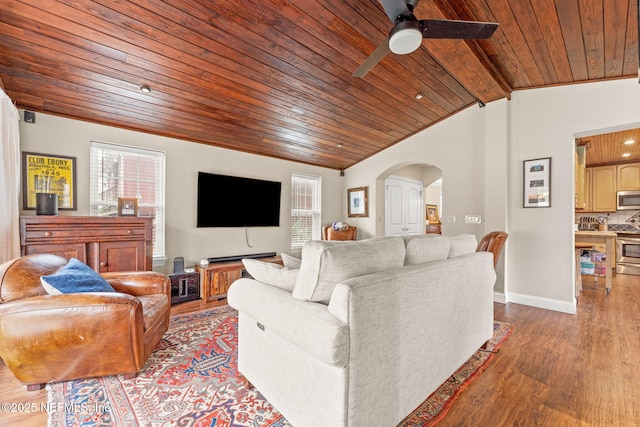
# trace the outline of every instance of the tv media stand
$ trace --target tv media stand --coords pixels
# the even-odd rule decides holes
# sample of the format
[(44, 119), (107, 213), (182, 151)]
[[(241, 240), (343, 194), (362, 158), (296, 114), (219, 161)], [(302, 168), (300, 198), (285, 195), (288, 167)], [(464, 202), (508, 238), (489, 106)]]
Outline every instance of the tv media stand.
[[(231, 260), (233, 261), (211, 262), (205, 266), (200, 264), (195, 266), (196, 270), (199, 274), (200, 286), (200, 297), (206, 302), (218, 300), (225, 298), (228, 290), (232, 283), (243, 276), (244, 266), (241, 260)], [(253, 258), (265, 262), (283, 264), (282, 260), (280, 256), (272, 256), (261, 258)]]

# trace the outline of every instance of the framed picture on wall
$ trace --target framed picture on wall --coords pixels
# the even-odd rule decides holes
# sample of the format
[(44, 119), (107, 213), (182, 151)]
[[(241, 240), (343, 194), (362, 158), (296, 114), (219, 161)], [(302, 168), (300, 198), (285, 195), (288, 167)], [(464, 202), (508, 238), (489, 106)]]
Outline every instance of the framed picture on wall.
[(347, 190), (348, 206), (348, 217), (368, 217), (368, 187), (360, 187), (358, 188), (352, 188)]
[(56, 194), (58, 198), (58, 210), (77, 210), (76, 199), (76, 158), (65, 156), (26, 152), (22, 152), (22, 186), (23, 210), (36, 210), (36, 193), (43, 193)]
[(528, 208), (551, 207), (551, 157), (523, 161), (523, 207)]
[(438, 211), (438, 207), (437, 205), (433, 205), (427, 204), (426, 207), (426, 219), (430, 225), (436, 225), (440, 224), (439, 214)]

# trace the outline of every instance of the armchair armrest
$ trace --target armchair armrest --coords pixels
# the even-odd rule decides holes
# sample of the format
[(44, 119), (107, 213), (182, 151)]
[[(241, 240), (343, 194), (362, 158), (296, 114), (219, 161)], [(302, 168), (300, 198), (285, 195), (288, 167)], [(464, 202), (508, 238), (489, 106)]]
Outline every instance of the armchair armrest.
[(167, 295), (170, 301), (171, 295), (171, 288), (170, 279), (165, 275), (160, 273), (147, 271), (134, 271), (130, 272), (113, 272), (101, 273), (101, 275), (116, 291), (135, 296), (157, 294), (163, 294)]
[(0, 305), (0, 356), (18, 379), (25, 384), (33, 384), (119, 372), (138, 372), (144, 362), (142, 351), (144, 347), (143, 316), (142, 303), (135, 297), (120, 293), (82, 293), (74, 294), (46, 295), (19, 300)]

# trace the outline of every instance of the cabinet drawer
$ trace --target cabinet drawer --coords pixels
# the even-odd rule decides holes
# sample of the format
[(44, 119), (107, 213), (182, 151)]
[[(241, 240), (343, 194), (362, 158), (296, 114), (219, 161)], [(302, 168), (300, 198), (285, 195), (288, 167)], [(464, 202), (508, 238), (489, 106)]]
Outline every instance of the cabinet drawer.
[(141, 226), (125, 227), (120, 226), (118, 227), (107, 226), (95, 227), (88, 227), (79, 224), (75, 226), (56, 227), (38, 226), (40, 225), (27, 226), (23, 238), (25, 242), (29, 243), (54, 239), (57, 241), (72, 240), (70, 241), (85, 240), (117, 240), (126, 237), (127, 239), (144, 240), (146, 233), (145, 228)]

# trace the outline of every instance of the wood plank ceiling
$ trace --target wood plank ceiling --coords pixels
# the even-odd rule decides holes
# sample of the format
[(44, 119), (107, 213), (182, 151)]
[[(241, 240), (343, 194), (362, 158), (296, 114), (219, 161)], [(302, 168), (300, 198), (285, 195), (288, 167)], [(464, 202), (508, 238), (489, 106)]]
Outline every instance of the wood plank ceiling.
[[(638, 24), (636, 0), (421, 0), (414, 12), (418, 18), (460, 19), (498, 22), (501, 26), (490, 40), (474, 41), (426, 39), (418, 51), (402, 56), (390, 54), (362, 79), (351, 75), (386, 36), (392, 26), (377, 0), (17, 0), (0, 0), (0, 75), (7, 93), (21, 108), (337, 169), (350, 166), (463, 109), (511, 96), (513, 90), (609, 79), (638, 77)], [(147, 94), (139, 92), (139, 85), (147, 85), (153, 90)]]

